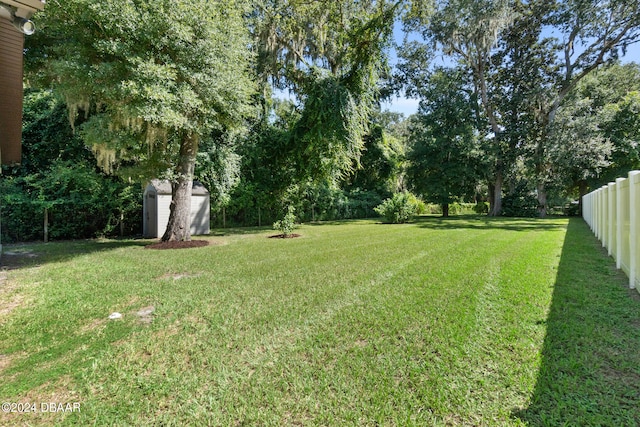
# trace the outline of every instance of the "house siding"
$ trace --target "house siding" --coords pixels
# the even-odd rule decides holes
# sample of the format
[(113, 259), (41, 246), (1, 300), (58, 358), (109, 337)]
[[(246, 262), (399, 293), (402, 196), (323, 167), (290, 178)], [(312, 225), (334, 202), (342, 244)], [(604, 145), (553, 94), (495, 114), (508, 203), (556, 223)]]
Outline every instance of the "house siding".
[(24, 38), (23, 34), (16, 30), (8, 20), (0, 19), (0, 77), (0, 125), (0, 157), (3, 164), (19, 163), (21, 159), (21, 139), (23, 96), (23, 54)]

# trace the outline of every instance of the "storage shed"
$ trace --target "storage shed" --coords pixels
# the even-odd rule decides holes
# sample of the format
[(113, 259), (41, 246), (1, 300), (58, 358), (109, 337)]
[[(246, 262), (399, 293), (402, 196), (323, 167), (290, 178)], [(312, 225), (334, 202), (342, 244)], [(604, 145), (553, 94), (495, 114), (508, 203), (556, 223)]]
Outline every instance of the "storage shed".
[[(171, 184), (166, 180), (153, 180), (146, 186), (143, 197), (143, 232), (145, 237), (152, 238), (158, 238), (162, 236), (166, 230), (170, 213), (170, 205), (172, 198), (172, 191)], [(207, 189), (198, 181), (193, 182), (191, 205), (191, 235), (198, 235), (209, 234), (210, 230), (210, 195)]]

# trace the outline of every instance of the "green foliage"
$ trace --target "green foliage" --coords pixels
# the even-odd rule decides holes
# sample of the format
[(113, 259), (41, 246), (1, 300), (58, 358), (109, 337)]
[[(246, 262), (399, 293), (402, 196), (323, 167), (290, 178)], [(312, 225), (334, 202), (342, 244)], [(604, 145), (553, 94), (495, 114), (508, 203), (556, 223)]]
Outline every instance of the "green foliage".
[(475, 114), (475, 100), (468, 93), (464, 75), (461, 70), (438, 69), (431, 74), (421, 90), (423, 97), (418, 113), (412, 119), (409, 138), (410, 150), (408, 156), (409, 164), (407, 171), (409, 187), (421, 195), (426, 201), (441, 204), (450, 204), (459, 199), (473, 194), (482, 175), (483, 158), (477, 130), (477, 118)]
[(426, 213), (427, 211), (427, 204), (421, 199), (412, 193), (408, 193), (409, 195), (409, 202), (413, 205), (415, 206), (415, 214), (417, 215), (421, 215)]
[(8, 242), (36, 240), (43, 238), (45, 208), (48, 215), (48, 233), (50, 239), (74, 239), (87, 238), (105, 235), (112, 236), (122, 233), (129, 235), (139, 233), (142, 219), (142, 191), (140, 186), (127, 184), (98, 172), (92, 167), (86, 164), (55, 161), (48, 169), (36, 174), (6, 177), (0, 182), (2, 214), (2, 240)]
[(300, 211), (305, 219), (310, 221), (364, 218), (368, 218), (376, 215), (374, 208), (382, 202), (382, 197), (377, 191), (363, 191), (359, 189), (347, 190), (340, 189), (334, 185), (330, 185), (326, 183), (319, 184), (310, 184), (305, 190), (301, 205)]
[(311, 179), (320, 182), (346, 176), (358, 166), (372, 112), (377, 100), (378, 77), (386, 60), (383, 51), (391, 39), (394, 16), (399, 4), (385, 1), (374, 3), (341, 1), (330, 2), (263, 2), (255, 13), (253, 26), (258, 45), (258, 74), (266, 81), (270, 79), (278, 87), (292, 89), (298, 97), (300, 114), (295, 121), (288, 121), (289, 136), (283, 152), (293, 166), (297, 183)]
[(489, 203), (487, 202), (478, 201), (474, 206), (473, 209), (476, 214), (487, 214), (489, 211)]
[[(74, 123), (81, 111), (87, 120), (78, 126), (79, 133), (87, 145), (96, 152), (99, 165), (107, 172), (116, 171), (139, 182), (154, 178), (167, 178), (174, 184), (192, 181), (199, 143), (213, 132), (223, 133), (243, 127), (247, 118), (253, 115), (252, 96), (256, 87), (250, 71), (253, 57), (245, 17), (249, 5), (242, 0), (197, 0), (186, 2), (161, 0), (148, 3), (137, 0), (110, 0), (97, 3), (80, 0), (51, 3), (40, 16), (43, 26), (42, 35), (31, 41), (37, 48), (28, 50), (36, 59), (28, 68), (35, 81), (51, 86), (66, 99)], [(163, 240), (189, 240), (187, 194), (175, 194), (176, 209), (171, 210), (168, 227)], [(223, 184), (222, 193), (224, 199), (227, 186)]]
[(389, 223), (399, 224), (408, 222), (417, 212), (417, 207), (414, 196), (407, 192), (395, 193), (391, 198), (386, 199), (378, 206), (374, 209), (379, 215), (384, 217), (385, 221)]
[(633, 81), (627, 80), (629, 91), (619, 99), (603, 107), (601, 125), (605, 137), (613, 144), (613, 151), (610, 159), (611, 163), (595, 183), (597, 185), (612, 181), (617, 177), (625, 175), (628, 171), (640, 168), (640, 77)]
[(566, 215), (572, 217), (576, 217), (581, 216), (580, 204), (576, 203), (570, 203), (567, 207), (565, 211)]
[(273, 229), (281, 232), (284, 237), (289, 236), (293, 231), (295, 227), (295, 222), (296, 218), (295, 211), (295, 207), (288, 205), (286, 213), (283, 218), (273, 223)]
[[(476, 209), (478, 205), (473, 203), (463, 203), (455, 202), (448, 205), (448, 215), (466, 215), (477, 214)], [(442, 204), (434, 204), (430, 203), (425, 205), (425, 210), (423, 213), (434, 215), (443, 215), (443, 208)], [(488, 203), (485, 202), (487, 209), (484, 213), (488, 213)]]
[[(407, 28), (422, 35), (423, 41), (408, 40), (401, 52), (404, 62), (401, 68), (403, 82), (410, 91), (424, 99), (420, 91), (430, 68), (425, 66), (437, 53), (445, 55), (472, 79), (470, 90), (476, 97), (481, 117), (477, 130), (481, 136), (492, 134), (485, 144), (486, 171), (491, 185), (492, 216), (498, 213), (502, 185), (511, 176), (526, 173), (537, 188), (541, 205), (546, 205), (547, 189), (559, 167), (551, 161), (549, 142), (559, 107), (579, 82), (604, 64), (613, 62), (626, 52), (627, 47), (640, 39), (640, 4), (637, 0), (592, 2), (556, 1), (511, 2), (503, 0), (447, 0), (436, 2), (413, 0), (404, 21)], [(598, 138), (587, 137), (593, 149)], [(593, 94), (600, 96), (604, 92), (596, 90)]]
[(503, 208), (502, 215), (509, 217), (536, 217), (538, 214), (538, 201), (535, 195), (529, 191), (524, 183), (519, 184), (512, 194), (508, 194), (503, 197)]
[(216, 205), (228, 205), (232, 191), (240, 180), (240, 174), (241, 160), (240, 155), (234, 151), (235, 144), (233, 140), (229, 141), (232, 137), (219, 135), (217, 138), (213, 136), (207, 138), (201, 143), (199, 152), (197, 156), (194, 175), (209, 190), (211, 204)]
[[(350, 189), (358, 189), (364, 191), (374, 191), (381, 194), (392, 193), (396, 190), (403, 168), (403, 162), (405, 157), (404, 148), (400, 139), (390, 134), (382, 124), (375, 123), (364, 138), (364, 150), (360, 159), (360, 166), (348, 177), (344, 180), (343, 188)], [(376, 117), (378, 122), (383, 117)]]
[(0, 202), (2, 209), (2, 240), (8, 242), (38, 240), (43, 238), (44, 212), (47, 208), (49, 239), (88, 238), (98, 236), (130, 235), (141, 233), (142, 191), (140, 185), (125, 182), (116, 177), (106, 175), (97, 170), (95, 157), (80, 138), (74, 133), (69, 122), (65, 104), (49, 90), (40, 91), (31, 89), (25, 93), (23, 118), (23, 161), (19, 167), (5, 167), (0, 182)]
[[(142, 4), (137, 0), (92, 2), (73, 0), (61, 5), (54, 2), (47, 7), (40, 18), (46, 28), (33, 42), (40, 48), (33, 53), (40, 66), (28, 69), (55, 82), (57, 89), (67, 98), (72, 113), (82, 111), (93, 113), (85, 137), (98, 145), (120, 141), (125, 145), (110, 147), (125, 149), (132, 141), (128, 136), (134, 136), (143, 149), (133, 150), (137, 154), (145, 153), (147, 148), (173, 154), (171, 144), (179, 141), (182, 132), (204, 135), (213, 128), (237, 126), (247, 112), (247, 99), (254, 85), (248, 77), (250, 53), (247, 49), (248, 35), (243, 19), (244, 5), (238, 1), (219, 1), (214, 7), (206, 0), (177, 3), (165, 0)], [(109, 126), (110, 133), (101, 136), (96, 131)]]
[(364, 145), (363, 137), (366, 132), (366, 125), (369, 113), (368, 106), (360, 102), (343, 80), (318, 69), (311, 77), (312, 81), (305, 89), (305, 106), (300, 119), (293, 128), (291, 141), (297, 154), (297, 163), (302, 167), (298, 170), (302, 177), (310, 177), (316, 179), (324, 179), (339, 176), (352, 170), (359, 158)]
[(64, 102), (50, 90), (26, 89), (23, 104), (23, 123), (22, 136), (23, 146), (22, 159), (19, 169), (15, 172), (22, 175), (36, 173), (46, 170), (56, 161), (95, 163), (95, 158), (93, 154), (78, 135), (74, 133), (69, 121), (68, 111)]

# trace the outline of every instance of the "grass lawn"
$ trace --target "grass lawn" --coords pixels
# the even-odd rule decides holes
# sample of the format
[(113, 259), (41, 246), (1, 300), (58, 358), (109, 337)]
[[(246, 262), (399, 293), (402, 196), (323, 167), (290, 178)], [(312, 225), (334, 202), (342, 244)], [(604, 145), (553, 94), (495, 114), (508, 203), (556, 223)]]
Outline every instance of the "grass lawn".
[[(626, 288), (626, 278), (615, 269), (581, 219), (516, 220), (459, 217), (450, 219), (424, 218), (407, 225), (382, 225), (369, 220), (302, 226), (297, 239), (268, 239), (275, 232), (265, 229), (218, 230), (205, 248), (157, 251), (143, 248), (149, 241), (87, 241), (5, 246), (5, 252), (22, 255), (23, 265), (0, 273), (0, 402), (35, 403), (37, 413), (0, 413), (0, 425), (311, 425), (429, 426), (434, 425), (612, 425), (640, 425), (640, 295)], [(80, 403), (80, 412), (42, 413), (42, 403), (64, 404)], [(113, 311), (124, 314), (120, 320), (107, 319)], [(150, 316), (138, 311), (154, 308)]]

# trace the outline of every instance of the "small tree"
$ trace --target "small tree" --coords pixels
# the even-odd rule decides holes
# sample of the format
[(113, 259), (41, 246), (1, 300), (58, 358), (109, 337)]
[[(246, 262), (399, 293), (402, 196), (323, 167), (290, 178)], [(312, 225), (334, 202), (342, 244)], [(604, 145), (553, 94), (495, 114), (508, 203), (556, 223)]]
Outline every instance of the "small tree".
[(283, 237), (287, 237), (291, 235), (295, 227), (295, 221), (296, 219), (294, 206), (289, 205), (287, 209), (287, 213), (284, 215), (283, 219), (277, 221), (273, 223), (273, 228), (281, 232)]

